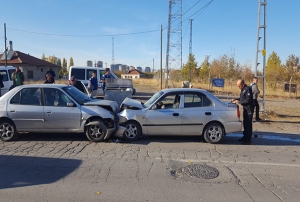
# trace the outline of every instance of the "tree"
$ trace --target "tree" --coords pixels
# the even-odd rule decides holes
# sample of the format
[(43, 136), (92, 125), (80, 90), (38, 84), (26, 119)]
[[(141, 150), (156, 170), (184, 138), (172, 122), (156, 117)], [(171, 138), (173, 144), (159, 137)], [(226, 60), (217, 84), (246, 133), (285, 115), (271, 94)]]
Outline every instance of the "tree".
[(59, 76), (62, 77), (68, 75), (67, 64), (67, 62), (65, 58), (63, 58), (62, 67), (60, 71), (59, 72)]
[(188, 80), (192, 81), (193, 75), (195, 78), (195, 76), (197, 77), (199, 73), (199, 71), (197, 71), (197, 61), (196, 63), (195, 58), (193, 54), (189, 54), (189, 56), (187, 64), (184, 65), (182, 69), (182, 75), (184, 80)]
[(73, 58), (71, 56), (70, 59), (68, 69), (69, 70), (71, 66), (74, 66)]
[(284, 69), (281, 64), (281, 61), (278, 55), (273, 51), (269, 57), (267, 61), (266, 70), (266, 79), (269, 83), (271, 88), (276, 89), (276, 83), (283, 80), (283, 76), (285, 72), (284, 73)]
[(57, 64), (59, 66), (63, 65), (61, 63), (61, 59), (59, 58), (58, 57)]
[(46, 60), (45, 55), (43, 52), (41, 59), (44, 60)]
[[(205, 58), (201, 65), (200, 65), (199, 69), (199, 73), (200, 79), (210, 79), (209, 76), (210, 78), (210, 68), (209, 57), (211, 56), (205, 56)], [(209, 80), (207, 81), (210, 82)]]

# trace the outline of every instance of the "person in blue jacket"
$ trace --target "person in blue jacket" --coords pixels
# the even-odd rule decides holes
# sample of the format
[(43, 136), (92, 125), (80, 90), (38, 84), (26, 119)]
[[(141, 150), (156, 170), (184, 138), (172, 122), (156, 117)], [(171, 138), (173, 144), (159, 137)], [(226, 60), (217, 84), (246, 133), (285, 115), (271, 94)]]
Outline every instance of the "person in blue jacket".
[(92, 76), (89, 80), (89, 84), (91, 88), (92, 92), (91, 90), (91, 97), (96, 96), (97, 96), (98, 86), (98, 80), (96, 75), (96, 71), (95, 70), (92, 74)]
[(113, 78), (111, 74), (110, 73), (110, 69), (108, 68), (106, 68), (106, 73), (102, 76), (101, 80), (102, 84), (103, 93), (105, 93), (106, 84), (105, 81), (106, 78)]

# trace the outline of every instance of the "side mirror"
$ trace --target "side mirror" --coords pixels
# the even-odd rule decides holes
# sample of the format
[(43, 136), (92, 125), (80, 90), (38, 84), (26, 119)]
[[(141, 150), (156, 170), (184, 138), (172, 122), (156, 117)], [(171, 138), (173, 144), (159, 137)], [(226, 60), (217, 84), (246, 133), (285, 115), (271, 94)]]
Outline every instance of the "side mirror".
[(68, 102), (67, 105), (69, 107), (73, 107), (74, 105), (74, 103), (72, 102)]

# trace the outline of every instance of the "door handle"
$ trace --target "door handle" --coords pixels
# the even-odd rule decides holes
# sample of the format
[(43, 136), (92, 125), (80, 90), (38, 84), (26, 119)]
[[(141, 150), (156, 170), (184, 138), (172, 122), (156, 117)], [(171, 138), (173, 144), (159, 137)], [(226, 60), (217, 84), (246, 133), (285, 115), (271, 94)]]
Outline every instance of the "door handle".
[(10, 110), (10, 112), (15, 113), (17, 111), (14, 110)]
[(47, 115), (53, 114), (52, 113), (52, 111), (45, 112), (47, 113)]
[(173, 113), (173, 116), (179, 116), (179, 113)]
[(211, 115), (211, 112), (205, 112), (205, 115)]

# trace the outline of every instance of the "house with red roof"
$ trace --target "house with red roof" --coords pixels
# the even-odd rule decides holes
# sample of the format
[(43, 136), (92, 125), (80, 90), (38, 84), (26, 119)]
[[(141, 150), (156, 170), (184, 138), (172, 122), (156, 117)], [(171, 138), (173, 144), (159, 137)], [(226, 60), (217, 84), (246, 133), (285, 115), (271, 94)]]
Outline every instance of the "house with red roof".
[(35, 81), (40, 80), (45, 80), (45, 76), (46, 72), (52, 68), (56, 75), (55, 79), (59, 79), (59, 72), (61, 68), (61, 66), (45, 61), (20, 51), (14, 51), (12, 48), (12, 44), (10, 41), (10, 47), (8, 51), (7, 50), (6, 59), (5, 57), (5, 53), (0, 54), (0, 66), (18, 66), (22, 69), (25, 79), (25, 81), (31, 80)]
[(125, 74), (121, 74), (121, 78), (124, 79), (134, 79), (145, 78), (145, 74), (142, 72), (136, 69), (132, 69), (130, 70), (126, 73)]

